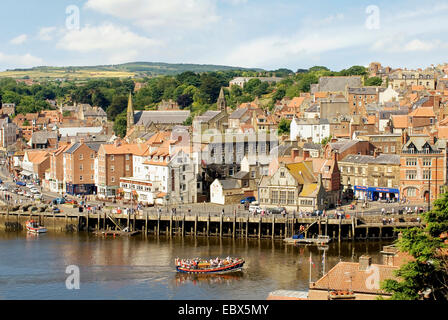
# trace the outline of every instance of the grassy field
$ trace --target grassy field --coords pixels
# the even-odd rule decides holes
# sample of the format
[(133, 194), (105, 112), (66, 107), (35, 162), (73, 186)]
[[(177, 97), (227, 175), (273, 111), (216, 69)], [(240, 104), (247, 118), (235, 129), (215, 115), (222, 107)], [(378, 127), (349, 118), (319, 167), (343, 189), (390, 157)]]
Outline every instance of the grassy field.
[(26, 77), (35, 80), (46, 80), (62, 79), (73, 80), (78, 79), (103, 78), (126, 78), (133, 77), (137, 74), (131, 72), (121, 71), (90, 70), (80, 70), (72, 71), (68, 72), (67, 70), (61, 69), (59, 70), (45, 70), (47, 71), (39, 70), (15, 71), (10, 71), (0, 72), (0, 77), (9, 77), (19, 79)]
[(179, 74), (185, 71), (202, 72), (235, 70), (252, 71), (259, 71), (262, 69), (254, 69), (254, 70), (235, 67), (211, 65), (185, 64), (174, 64), (146, 62), (136, 62), (117, 65), (91, 66), (81, 67), (37, 67), (29, 69), (24, 69), (8, 70), (0, 73), (0, 77), (10, 77), (18, 79), (22, 79), (26, 77), (35, 80), (52, 80), (60, 78), (70, 80), (84, 80), (94, 78), (124, 78), (135, 77), (139, 78), (163, 75), (174, 75)]

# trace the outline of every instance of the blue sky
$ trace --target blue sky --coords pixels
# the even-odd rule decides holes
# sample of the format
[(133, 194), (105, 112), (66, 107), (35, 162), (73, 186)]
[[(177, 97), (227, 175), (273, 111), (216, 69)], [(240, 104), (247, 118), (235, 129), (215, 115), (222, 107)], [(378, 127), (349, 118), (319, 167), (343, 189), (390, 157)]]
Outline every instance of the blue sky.
[[(322, 64), (336, 71), (354, 65), (367, 65), (374, 60), (393, 67), (421, 68), (448, 62), (448, 25), (445, 20), (448, 13), (448, 1), (431, 0), (427, 1), (403, 0), (392, 1), (320, 0), (310, 1), (294, 0), (83, 0), (1, 0), (0, 8), (0, 70), (41, 65), (61, 66), (111, 64), (138, 61), (215, 64), (272, 69), (284, 67), (294, 70)], [(69, 6), (79, 9), (79, 26), (76, 22), (76, 11), (66, 11)]]

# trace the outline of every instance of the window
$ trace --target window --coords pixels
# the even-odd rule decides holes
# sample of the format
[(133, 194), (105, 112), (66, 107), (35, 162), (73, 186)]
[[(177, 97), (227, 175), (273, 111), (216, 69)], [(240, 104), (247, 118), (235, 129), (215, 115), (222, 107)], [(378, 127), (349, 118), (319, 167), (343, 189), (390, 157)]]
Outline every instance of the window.
[(390, 179), (388, 179), (388, 185), (387, 183), (388, 188), (392, 188), (392, 180)]
[(286, 191), (280, 191), (280, 204), (286, 204)]
[(280, 175), (283, 179), (285, 176), (285, 172), (283, 171), (281, 171)]
[(126, 161), (129, 161), (130, 159), (130, 157), (128, 153), (126, 156)]
[(405, 191), (407, 191), (406, 193), (408, 197), (416, 197), (417, 193), (417, 189), (415, 188), (409, 188)]
[(376, 177), (374, 180), (374, 186), (377, 187), (378, 187), (378, 180)]
[(114, 155), (111, 155), (110, 160), (112, 161), (116, 160), (115, 159)]
[(129, 165), (126, 165), (126, 171), (129, 171), (130, 169)]
[(81, 181), (83, 181), (83, 176), (80, 176), (79, 179)]
[(80, 171), (83, 171), (83, 165), (81, 164), (79, 168), (80, 168)]
[(114, 183), (115, 181), (115, 177), (111, 177), (111, 182)]
[(430, 167), (432, 166), (432, 159), (425, 158), (424, 160), (423, 158), (423, 166)]
[(389, 167), (388, 165), (387, 170), (388, 173), (392, 173), (393, 171), (393, 169), (390, 165)]
[(295, 204), (294, 193), (293, 191), (288, 191), (288, 205), (292, 205)]
[(427, 180), (431, 179), (431, 170), (423, 170), (423, 180)]
[(391, 146), (391, 150), (390, 148), (391, 152), (391, 153), (395, 153), (395, 146)]
[(94, 159), (95, 158), (95, 154), (93, 152), (91, 155), (91, 159)]
[(409, 166), (417, 166), (417, 159), (415, 158), (407, 158), (406, 161), (406, 165)]
[(83, 160), (83, 154), (80, 154), (79, 156), (79, 160)]
[(115, 170), (114, 166), (109, 167), (111, 168), (111, 172), (114, 172)]
[(385, 146), (384, 148), (384, 152), (387, 153), (389, 152), (389, 150), (388, 146)]
[(409, 180), (415, 180), (417, 175), (417, 171), (415, 170), (406, 170), (406, 179)]
[(272, 191), (271, 198), (272, 203), (278, 203), (279, 199), (279, 197), (278, 199), (279, 195), (278, 191)]

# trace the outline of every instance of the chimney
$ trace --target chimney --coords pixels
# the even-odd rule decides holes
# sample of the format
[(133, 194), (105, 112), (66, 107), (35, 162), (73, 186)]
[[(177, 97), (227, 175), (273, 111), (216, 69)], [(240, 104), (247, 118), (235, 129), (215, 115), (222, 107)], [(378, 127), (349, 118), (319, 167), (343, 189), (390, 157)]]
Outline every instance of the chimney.
[(299, 150), (295, 148), (291, 150), (291, 156), (293, 159), (293, 160), (297, 157), (299, 156)]
[(83, 138), (80, 139), (80, 144), (84, 144), (85, 143), (85, 139)]
[(304, 161), (310, 158), (310, 153), (307, 149), (306, 151), (303, 151), (303, 157)]
[(364, 255), (360, 257), (359, 262), (359, 270), (362, 271), (367, 271), (368, 269), (371, 265), (371, 257), (367, 255)]

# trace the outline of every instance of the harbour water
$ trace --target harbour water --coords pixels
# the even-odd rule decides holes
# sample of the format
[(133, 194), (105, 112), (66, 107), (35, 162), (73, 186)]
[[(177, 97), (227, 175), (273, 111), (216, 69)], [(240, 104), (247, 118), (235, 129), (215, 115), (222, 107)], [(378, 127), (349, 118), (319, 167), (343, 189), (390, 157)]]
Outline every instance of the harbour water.
[[(30, 299), (45, 300), (53, 299), (72, 300), (82, 299), (93, 300), (113, 299), (120, 300), (265, 300), (270, 292), (281, 289), (306, 291), (310, 277), (310, 251), (312, 256), (311, 271), (311, 278), (314, 282), (322, 276), (324, 269), (328, 270), (340, 261), (357, 261), (362, 254), (370, 254), (373, 263), (381, 263), (382, 259), (380, 252), (383, 246), (392, 243), (385, 241), (381, 242), (363, 241), (353, 242), (331, 243), (326, 253), (325, 265), (322, 256), (323, 251), (314, 246), (294, 246), (285, 244), (280, 241), (260, 240), (201, 238), (144, 238), (139, 236), (131, 238), (101, 238), (84, 234), (59, 234), (51, 233), (37, 236), (24, 233), (0, 233), (0, 300)], [(225, 256), (242, 257), (247, 261), (243, 272), (236, 274), (204, 276), (200, 278), (175, 273), (174, 258), (210, 257)], [(80, 290), (68, 290), (66, 286), (67, 266), (79, 266), (80, 274)]]

